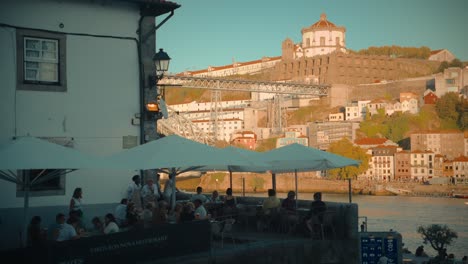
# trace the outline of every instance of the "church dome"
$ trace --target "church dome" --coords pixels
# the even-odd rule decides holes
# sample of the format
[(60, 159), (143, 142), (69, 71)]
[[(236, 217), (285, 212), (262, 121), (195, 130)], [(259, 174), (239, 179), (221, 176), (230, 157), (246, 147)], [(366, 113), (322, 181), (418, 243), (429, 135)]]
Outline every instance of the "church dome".
[(338, 27), (335, 24), (327, 20), (327, 17), (325, 13), (322, 13), (320, 17), (320, 20), (312, 25), (311, 28), (317, 29), (322, 28), (333, 28)]
[(327, 17), (325, 13), (320, 14), (320, 20), (308, 27), (302, 29), (302, 33), (308, 32), (325, 31), (323, 30), (332, 31), (338, 31), (345, 32), (346, 30), (343, 26), (338, 26), (328, 20), (327, 21)]

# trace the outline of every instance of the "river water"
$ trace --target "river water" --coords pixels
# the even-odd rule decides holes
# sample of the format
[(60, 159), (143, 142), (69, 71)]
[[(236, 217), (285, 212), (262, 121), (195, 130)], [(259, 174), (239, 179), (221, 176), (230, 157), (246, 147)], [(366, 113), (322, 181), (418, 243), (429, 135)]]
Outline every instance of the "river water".
[[(451, 229), (457, 232), (458, 238), (453, 241), (447, 248), (447, 254), (453, 253), (457, 259), (461, 259), (464, 255), (468, 255), (468, 203), (468, 199), (442, 198), (418, 197), (394, 196), (378, 196), (352, 195), (352, 202), (358, 204), (359, 212), (359, 216), (366, 216), (368, 219), (368, 231), (387, 231), (391, 229), (402, 234), (404, 246), (414, 253), (418, 246), (423, 245), (426, 253), (434, 257), (436, 253), (429, 244), (424, 245), (420, 234), (416, 232), (420, 225), (426, 226), (432, 224), (442, 224), (446, 225)], [(321, 200), (335, 202), (349, 202), (349, 198), (347, 194), (328, 194), (324, 193)], [(302, 200), (312, 200), (313, 193), (299, 193), (298, 198)], [(277, 197), (285, 198), (286, 194), (280, 193)], [(259, 196), (258, 193), (251, 196)]]

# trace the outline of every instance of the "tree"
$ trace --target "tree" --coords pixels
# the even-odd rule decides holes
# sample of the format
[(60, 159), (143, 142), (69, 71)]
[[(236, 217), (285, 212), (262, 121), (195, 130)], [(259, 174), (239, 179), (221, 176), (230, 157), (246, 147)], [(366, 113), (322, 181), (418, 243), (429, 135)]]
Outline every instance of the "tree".
[(436, 72), (442, 72), (449, 67), (449, 63), (447, 61), (443, 61), (439, 66)]
[(421, 234), (424, 244), (430, 244), (434, 250), (438, 251), (439, 258), (442, 257), (446, 250), (446, 246), (450, 245), (454, 239), (458, 238), (457, 233), (446, 226), (446, 225), (433, 224), (428, 226), (418, 226), (417, 232)]
[(455, 122), (458, 120), (459, 116), (459, 112), (456, 110), (460, 109), (460, 106), (461, 102), (457, 93), (453, 92), (450, 92), (445, 94), (438, 100), (437, 101), (435, 106), (437, 114), (438, 114), (439, 118), (449, 120)]
[(347, 179), (352, 178), (367, 171), (369, 164), (369, 157), (366, 152), (366, 151), (359, 147), (352, 144), (346, 137), (336, 142), (331, 143), (328, 149), (329, 152), (336, 154), (353, 159), (362, 161), (359, 167), (351, 166), (347, 166), (347, 167), (329, 170), (329, 174), (332, 178), (343, 179)]

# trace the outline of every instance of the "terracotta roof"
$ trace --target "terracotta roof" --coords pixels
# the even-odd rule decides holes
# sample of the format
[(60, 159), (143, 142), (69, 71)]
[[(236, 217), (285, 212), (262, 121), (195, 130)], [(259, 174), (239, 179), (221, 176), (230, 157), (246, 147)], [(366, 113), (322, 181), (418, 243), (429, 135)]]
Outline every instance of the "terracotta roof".
[(468, 157), (466, 156), (460, 156), (456, 158), (452, 161), (457, 162), (468, 162)]
[(430, 53), (430, 55), (434, 55), (441, 52), (442, 51), (444, 50), (442, 49), (438, 49), (440, 50), (432, 50)]
[(261, 59), (251, 61), (243, 62), (237, 62), (233, 64), (218, 66), (210, 66), (206, 69), (199, 70), (195, 71), (188, 71), (176, 74), (179, 76), (184, 75), (193, 75), (222, 70), (233, 68), (236, 68), (249, 65), (256, 64), (264, 62), (272, 61), (281, 60), (281, 56), (276, 56), (274, 57), (265, 57)]
[(426, 151), (418, 150), (413, 150), (415, 151), (411, 151), (411, 153), (425, 153), (429, 154), (430, 153), (435, 153), (433, 151), (425, 150)]
[(388, 139), (384, 138), (361, 138), (363, 139), (359, 139), (355, 140), (355, 143), (359, 145), (381, 145), (385, 143)]
[(389, 148), (396, 149), (399, 147), (397, 146), (391, 146), (383, 145), (379, 145), (373, 148)]
[(411, 135), (416, 134), (453, 134), (464, 133), (458, 130), (420, 130), (422, 131), (418, 131), (410, 133)]
[(312, 25), (311, 27), (314, 28), (333, 28), (338, 27), (335, 24), (327, 20), (327, 17), (325, 13), (322, 13), (320, 17), (320, 20)]

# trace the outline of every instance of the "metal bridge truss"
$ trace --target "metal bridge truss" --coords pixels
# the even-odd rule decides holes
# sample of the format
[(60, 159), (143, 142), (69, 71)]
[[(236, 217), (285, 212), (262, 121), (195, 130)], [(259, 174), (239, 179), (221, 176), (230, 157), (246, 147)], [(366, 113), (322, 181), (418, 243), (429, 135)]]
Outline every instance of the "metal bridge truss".
[(270, 113), (270, 125), (274, 128), (274, 132), (279, 133), (283, 125), (282, 97), (285, 95), (306, 95), (316, 97), (328, 96), (330, 85), (321, 85), (301, 83), (291, 83), (285, 82), (283, 83), (273, 82), (242, 80), (184, 76), (166, 75), (163, 79), (158, 82), (158, 86), (177, 86), (187, 88), (209, 89), (212, 90), (211, 101), (212, 106), (209, 115), (211, 123), (210, 132), (205, 132), (202, 130), (187, 117), (177, 111), (169, 106), (167, 106), (168, 114), (168, 119), (159, 119), (157, 127), (159, 133), (166, 134), (176, 134), (206, 144), (213, 145), (218, 138), (219, 130), (219, 118), (224, 114), (220, 104), (222, 91), (236, 91), (266, 93), (275, 93), (276, 95)]
[(282, 82), (273, 82), (259, 81), (243, 80), (216, 78), (182, 76), (168, 75), (158, 82), (158, 85), (165, 86), (163, 85), (172, 86), (182, 86), (185, 88), (196, 88), (229, 91), (238, 91), (253, 92), (270, 93), (294, 95), (307, 95), (323, 97), (324, 96), (328, 96), (330, 85), (323, 85), (302, 83)]

